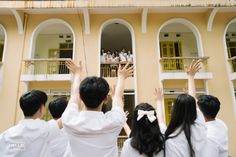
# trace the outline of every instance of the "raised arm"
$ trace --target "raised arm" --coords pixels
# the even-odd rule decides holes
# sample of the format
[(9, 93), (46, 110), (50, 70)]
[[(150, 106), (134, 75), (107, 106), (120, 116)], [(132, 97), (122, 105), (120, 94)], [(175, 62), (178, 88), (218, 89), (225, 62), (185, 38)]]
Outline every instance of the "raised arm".
[(159, 123), (164, 123), (164, 118), (163, 107), (162, 103), (163, 97), (163, 92), (161, 88), (156, 89), (155, 87), (154, 95), (156, 102), (156, 110), (157, 116)]
[(73, 78), (71, 90), (71, 94), (68, 104), (74, 103), (78, 105), (79, 110), (81, 110), (82, 109), (81, 102), (79, 94), (79, 88), (81, 80), (82, 70), (82, 65), (80, 60), (79, 65), (78, 67), (74, 62), (70, 61), (66, 61), (66, 65), (68, 69), (72, 72), (73, 76)]
[(188, 94), (194, 97), (195, 99), (196, 97), (196, 89), (194, 79), (195, 74), (201, 69), (200, 62), (201, 64), (201, 60), (200, 59), (198, 60), (193, 60), (190, 65), (189, 67), (185, 67), (185, 70), (187, 74), (188, 80)]
[(129, 67), (129, 63), (127, 63), (122, 69), (120, 64), (119, 66), (118, 73), (118, 80), (115, 90), (115, 92), (112, 103), (112, 107), (113, 107), (117, 106), (122, 108), (123, 110), (124, 104), (122, 99), (125, 85), (125, 79), (126, 79), (131, 76), (133, 75), (133, 66)]
[(124, 126), (124, 130), (127, 136), (129, 137), (129, 136), (131, 132), (131, 130), (128, 124), (127, 123), (129, 112), (127, 111), (125, 111), (126, 118), (126, 122)]
[[(110, 86), (110, 90), (109, 95), (111, 96), (112, 102), (115, 94), (116, 85), (112, 85), (114, 86)], [(131, 132), (131, 130), (127, 123), (127, 122), (125, 123), (124, 127), (124, 130), (127, 136), (129, 137), (129, 136)], [(126, 117), (126, 120), (127, 121), (128, 117), (129, 113), (127, 110), (125, 113)]]

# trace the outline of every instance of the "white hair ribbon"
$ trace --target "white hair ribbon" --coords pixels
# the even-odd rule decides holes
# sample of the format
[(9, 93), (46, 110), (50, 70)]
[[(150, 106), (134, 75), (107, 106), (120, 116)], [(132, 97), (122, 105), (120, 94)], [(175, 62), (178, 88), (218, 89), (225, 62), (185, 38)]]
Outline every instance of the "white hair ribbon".
[(139, 121), (145, 114), (151, 123), (157, 119), (155, 115), (153, 114), (155, 113), (154, 110), (149, 111), (139, 110), (138, 109), (138, 113), (136, 114), (138, 114), (137, 121)]

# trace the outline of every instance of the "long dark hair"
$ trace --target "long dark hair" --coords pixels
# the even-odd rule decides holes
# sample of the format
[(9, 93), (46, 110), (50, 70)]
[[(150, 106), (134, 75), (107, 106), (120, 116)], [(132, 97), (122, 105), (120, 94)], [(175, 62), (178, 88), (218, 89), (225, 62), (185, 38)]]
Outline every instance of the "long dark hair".
[(159, 152), (164, 149), (164, 138), (160, 130), (159, 124), (157, 119), (151, 123), (145, 114), (141, 119), (137, 121), (138, 114), (138, 110), (151, 111), (153, 110), (154, 112), (155, 117), (156, 115), (155, 109), (149, 104), (147, 103), (142, 103), (138, 105), (137, 105), (134, 111), (133, 121), (132, 126), (131, 135), (130, 133), (131, 141), (131, 145), (134, 149), (138, 150), (140, 154), (144, 154), (148, 156), (148, 157), (152, 157)]
[[(196, 109), (196, 103), (195, 98), (187, 94), (180, 94), (175, 100), (173, 106), (171, 114), (171, 119), (168, 127), (165, 133), (165, 137), (167, 141), (170, 138), (174, 138), (180, 134), (183, 130), (185, 135), (190, 149), (190, 153), (191, 157), (194, 157), (195, 155), (191, 141), (191, 125), (195, 123), (194, 122), (197, 116)], [(173, 133), (180, 128), (180, 130), (176, 135), (172, 136), (169, 136)]]

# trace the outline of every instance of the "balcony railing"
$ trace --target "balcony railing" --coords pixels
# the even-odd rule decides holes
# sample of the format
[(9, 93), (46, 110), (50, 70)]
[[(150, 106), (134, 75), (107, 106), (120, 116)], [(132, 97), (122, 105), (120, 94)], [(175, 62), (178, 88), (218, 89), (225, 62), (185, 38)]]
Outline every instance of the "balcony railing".
[(69, 74), (69, 69), (66, 67), (65, 62), (72, 59), (64, 58), (53, 59), (55, 58), (51, 59), (34, 59), (24, 60), (24, 64), (25, 68), (24, 70), (24, 74), (33, 75), (37, 75), (46, 74), (50, 75), (51, 74)]
[(228, 60), (231, 66), (231, 70), (232, 72), (236, 72), (236, 56), (229, 58)]
[(191, 65), (189, 64), (193, 61), (191, 60), (196, 60), (201, 59), (202, 61), (203, 66), (203, 70), (207, 63), (207, 59), (208, 61), (209, 57), (162, 57), (160, 60), (162, 68), (162, 72), (184, 72), (184, 69), (185, 65)]
[(117, 142), (119, 152), (121, 152), (123, 145), (126, 139), (128, 139), (128, 137), (126, 136), (119, 136)]
[[(117, 73), (119, 65), (120, 63), (122, 67), (123, 65), (124, 67), (127, 62), (103, 62), (105, 63), (101, 63), (100, 74), (102, 77), (117, 77)], [(133, 63), (130, 63), (129, 66), (133, 66)]]

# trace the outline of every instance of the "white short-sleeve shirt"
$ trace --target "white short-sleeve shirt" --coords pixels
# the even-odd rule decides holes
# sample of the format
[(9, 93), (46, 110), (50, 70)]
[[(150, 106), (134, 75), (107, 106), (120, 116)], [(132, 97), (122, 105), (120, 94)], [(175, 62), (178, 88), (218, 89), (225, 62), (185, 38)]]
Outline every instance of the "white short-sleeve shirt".
[[(122, 150), (121, 157), (146, 157), (146, 155), (142, 154), (139, 153), (138, 150), (137, 150), (131, 146), (131, 139), (133, 138), (128, 138), (130, 139), (127, 139), (124, 143)], [(166, 125), (164, 123), (160, 123), (159, 126), (160, 126), (160, 130), (163, 134), (164, 133), (166, 129)], [(154, 155), (153, 157), (164, 157), (164, 151), (160, 151), (159, 153)]]
[(105, 113), (96, 111), (83, 111), (79, 112), (78, 109), (77, 104), (71, 103), (73, 104), (69, 104), (62, 116), (62, 120), (64, 128), (68, 135), (71, 152), (71, 155), (75, 157), (118, 157), (117, 139), (120, 132), (126, 121), (125, 115), (123, 109), (119, 107), (113, 107), (112, 110)]
[(63, 157), (64, 153), (65, 155), (66, 149), (68, 146), (68, 137), (64, 129), (64, 128), (60, 130), (60, 134), (57, 137), (50, 141), (50, 146), (52, 154), (52, 157)]
[[(195, 157), (203, 157), (203, 149), (206, 143), (207, 132), (203, 115), (202, 114), (200, 111), (197, 111), (197, 117), (194, 123), (191, 127), (191, 140), (193, 148), (195, 153)], [(169, 138), (166, 142), (165, 147), (166, 145), (166, 157), (190, 157), (190, 151), (189, 146), (187, 140), (183, 131), (181, 131), (181, 133), (177, 136), (173, 138)], [(179, 129), (177, 129), (174, 133), (169, 136), (173, 136), (176, 135), (179, 131)]]
[(21, 121), (17, 125), (7, 130), (0, 135), (0, 148), (1, 156), (4, 157), (51, 157), (51, 151), (49, 147), (49, 145), (50, 141), (56, 138), (59, 134), (60, 130), (58, 125), (56, 121), (52, 120), (48, 122), (38, 119), (32, 120), (34, 119), (25, 119)]
[(214, 119), (216, 120), (206, 122), (207, 132), (207, 144), (205, 148), (206, 149), (205, 154), (205, 156), (209, 156), (210, 155), (216, 157), (228, 157), (228, 129), (224, 122), (223, 121), (219, 119)]

